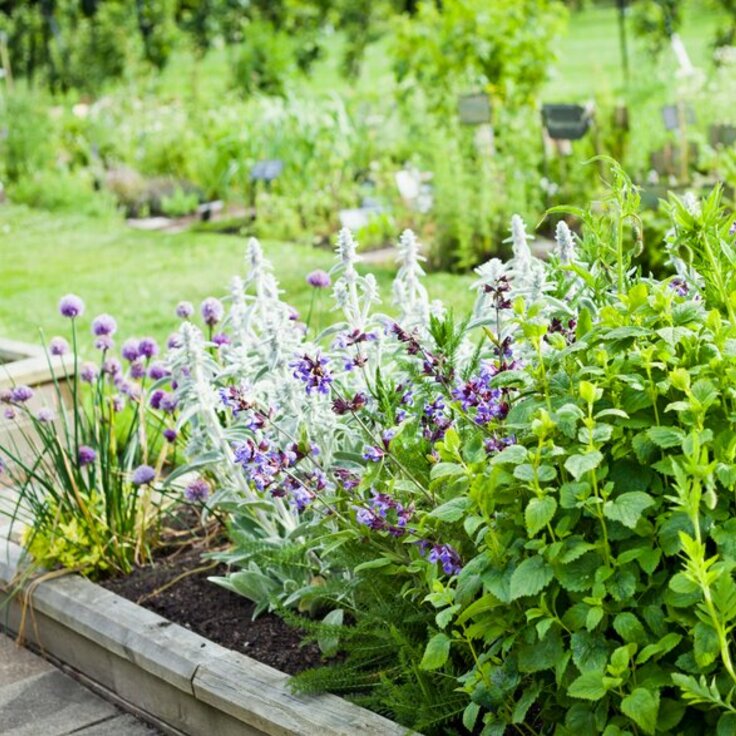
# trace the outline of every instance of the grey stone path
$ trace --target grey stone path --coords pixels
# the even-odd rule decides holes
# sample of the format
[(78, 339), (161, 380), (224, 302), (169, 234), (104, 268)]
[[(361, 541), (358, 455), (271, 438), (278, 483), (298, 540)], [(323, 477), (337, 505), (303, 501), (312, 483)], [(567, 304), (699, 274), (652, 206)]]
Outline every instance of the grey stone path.
[(158, 731), (119, 709), (33, 653), (16, 645), (10, 638), (0, 632), (0, 735), (5, 736), (105, 736), (158, 736)]

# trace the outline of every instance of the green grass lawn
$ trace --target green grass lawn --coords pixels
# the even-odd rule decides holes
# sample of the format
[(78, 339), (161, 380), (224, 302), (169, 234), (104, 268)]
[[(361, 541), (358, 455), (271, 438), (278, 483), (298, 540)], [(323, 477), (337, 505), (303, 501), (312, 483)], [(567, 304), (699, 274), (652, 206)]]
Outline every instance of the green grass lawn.
[[(0, 205), (0, 336), (24, 340), (37, 340), (39, 326), (50, 336), (66, 328), (56, 309), (60, 296), (72, 291), (86, 300), (89, 316), (105, 311), (117, 316), (122, 336), (150, 334), (164, 339), (177, 324), (173, 309), (184, 298), (198, 304), (206, 295), (225, 296), (232, 276), (245, 273), (243, 237), (191, 233), (171, 234), (149, 233), (132, 230), (118, 219), (95, 219), (79, 215), (41, 212), (18, 206)], [(307, 246), (265, 241), (264, 250), (273, 262), (286, 299), (304, 313), (313, 295), (304, 275), (316, 268), (329, 269), (335, 260), (332, 253)], [(473, 277), (437, 273), (426, 277), (432, 298), (440, 298), (459, 312), (470, 308), (474, 299), (469, 287)], [(371, 268), (380, 283), (384, 300), (383, 309), (390, 312), (390, 286), (394, 269), (388, 265)]]

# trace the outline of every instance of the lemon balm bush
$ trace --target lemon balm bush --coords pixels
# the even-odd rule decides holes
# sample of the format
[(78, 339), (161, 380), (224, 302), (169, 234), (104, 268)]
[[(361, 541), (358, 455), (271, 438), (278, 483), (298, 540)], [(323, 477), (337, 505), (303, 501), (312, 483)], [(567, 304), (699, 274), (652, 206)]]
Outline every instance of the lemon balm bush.
[[(134, 564), (148, 560), (166, 498), (154, 490), (154, 483), (172, 454), (176, 436), (173, 426), (177, 400), (167, 388), (170, 372), (157, 357), (160, 348), (152, 338), (128, 339), (121, 345), (122, 362), (115, 354), (116, 319), (104, 313), (91, 321), (90, 329), (99, 360), (83, 362), (79, 356), (79, 328), (86, 308), (81, 298), (71, 294), (60, 299), (59, 312), (70, 321), (71, 342), (60, 336), (51, 339), (46, 354), (62, 361), (61, 373), (50, 360), (54, 390), (39, 407), (31, 387), (16, 384), (0, 396), (4, 415), (12, 428), (0, 445), (0, 467), (3, 471), (3, 481), (18, 490), (18, 503), (8, 510), (14, 520), (26, 523), (22, 540), (37, 564), (47, 567), (62, 566), (92, 576), (113, 572), (129, 572)], [(71, 406), (67, 407), (66, 393), (71, 392)]]

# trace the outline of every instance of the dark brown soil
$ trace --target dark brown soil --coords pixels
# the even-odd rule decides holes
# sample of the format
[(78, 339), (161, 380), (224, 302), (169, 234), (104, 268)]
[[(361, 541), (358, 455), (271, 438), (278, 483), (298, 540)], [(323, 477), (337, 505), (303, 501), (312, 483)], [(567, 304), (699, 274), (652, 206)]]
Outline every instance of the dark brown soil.
[[(253, 605), (246, 599), (207, 580), (212, 575), (224, 575), (227, 569), (222, 565), (203, 571), (191, 572), (211, 564), (203, 559), (201, 545), (196, 544), (191, 547), (165, 548), (152, 565), (138, 568), (130, 575), (106, 580), (101, 583), (105, 588), (134, 602), (225, 647), (248, 655), (259, 661), (293, 675), (321, 663), (321, 655), (315, 644), (301, 645), (302, 634), (273, 614), (262, 614), (253, 621)], [(159, 593), (158, 590), (178, 577), (182, 578)]]

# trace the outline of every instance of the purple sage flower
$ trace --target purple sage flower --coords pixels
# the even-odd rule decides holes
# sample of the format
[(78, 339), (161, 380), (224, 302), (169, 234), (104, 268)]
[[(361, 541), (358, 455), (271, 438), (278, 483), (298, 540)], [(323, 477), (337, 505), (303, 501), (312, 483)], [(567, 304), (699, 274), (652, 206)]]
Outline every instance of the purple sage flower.
[(331, 284), (331, 280), (329, 274), (323, 270), (318, 269), (311, 272), (306, 279), (308, 284), (316, 289), (323, 289), (328, 288)]
[(211, 490), (209, 483), (203, 478), (197, 478), (187, 485), (184, 491), (184, 496), (187, 501), (191, 503), (201, 503), (206, 501), (209, 497)]
[(11, 388), (11, 400), (13, 403), (22, 404), (30, 400), (34, 395), (34, 390), (25, 385), (19, 385)]
[(155, 479), (156, 475), (155, 469), (146, 464), (142, 464), (133, 471), (132, 478), (133, 485), (140, 486), (150, 484)]
[(385, 454), (385, 450), (379, 447), (366, 445), (364, 448), (362, 456), (366, 460), (370, 462), (380, 462), (384, 458)]
[(290, 366), (294, 370), (292, 375), (306, 384), (306, 389), (307, 395), (311, 395), (313, 390), (325, 395), (329, 394), (329, 387), (333, 380), (332, 376), (328, 368), (329, 360), (318, 353), (314, 358), (306, 354), (301, 358), (291, 363)]
[(79, 317), (84, 313), (85, 305), (81, 298), (73, 294), (68, 294), (61, 298), (59, 305), (59, 311), (62, 316), (72, 319)]
[(80, 467), (84, 467), (91, 464), (95, 462), (97, 455), (96, 451), (92, 448), (85, 445), (80, 445), (78, 452), (78, 462)]
[(117, 324), (115, 319), (109, 314), (101, 314), (94, 319), (91, 326), (91, 330), (93, 335), (98, 337), (103, 336), (113, 336), (117, 330)]
[(203, 320), (209, 327), (213, 326), (221, 321), (224, 315), (224, 308), (221, 302), (217, 299), (213, 297), (207, 297), (202, 303), (200, 308)]
[(668, 284), (668, 287), (674, 291), (678, 296), (683, 297), (687, 297), (689, 293), (689, 287), (686, 281), (683, 278), (677, 277), (671, 280)]
[(49, 346), (50, 354), (56, 356), (61, 356), (67, 354), (70, 349), (69, 343), (63, 337), (57, 336), (51, 339)]
[(431, 547), (427, 558), (429, 562), (440, 562), (444, 572), (448, 575), (459, 574), (462, 570), (462, 561), (456, 550), (451, 546), (447, 544), (434, 544)]

